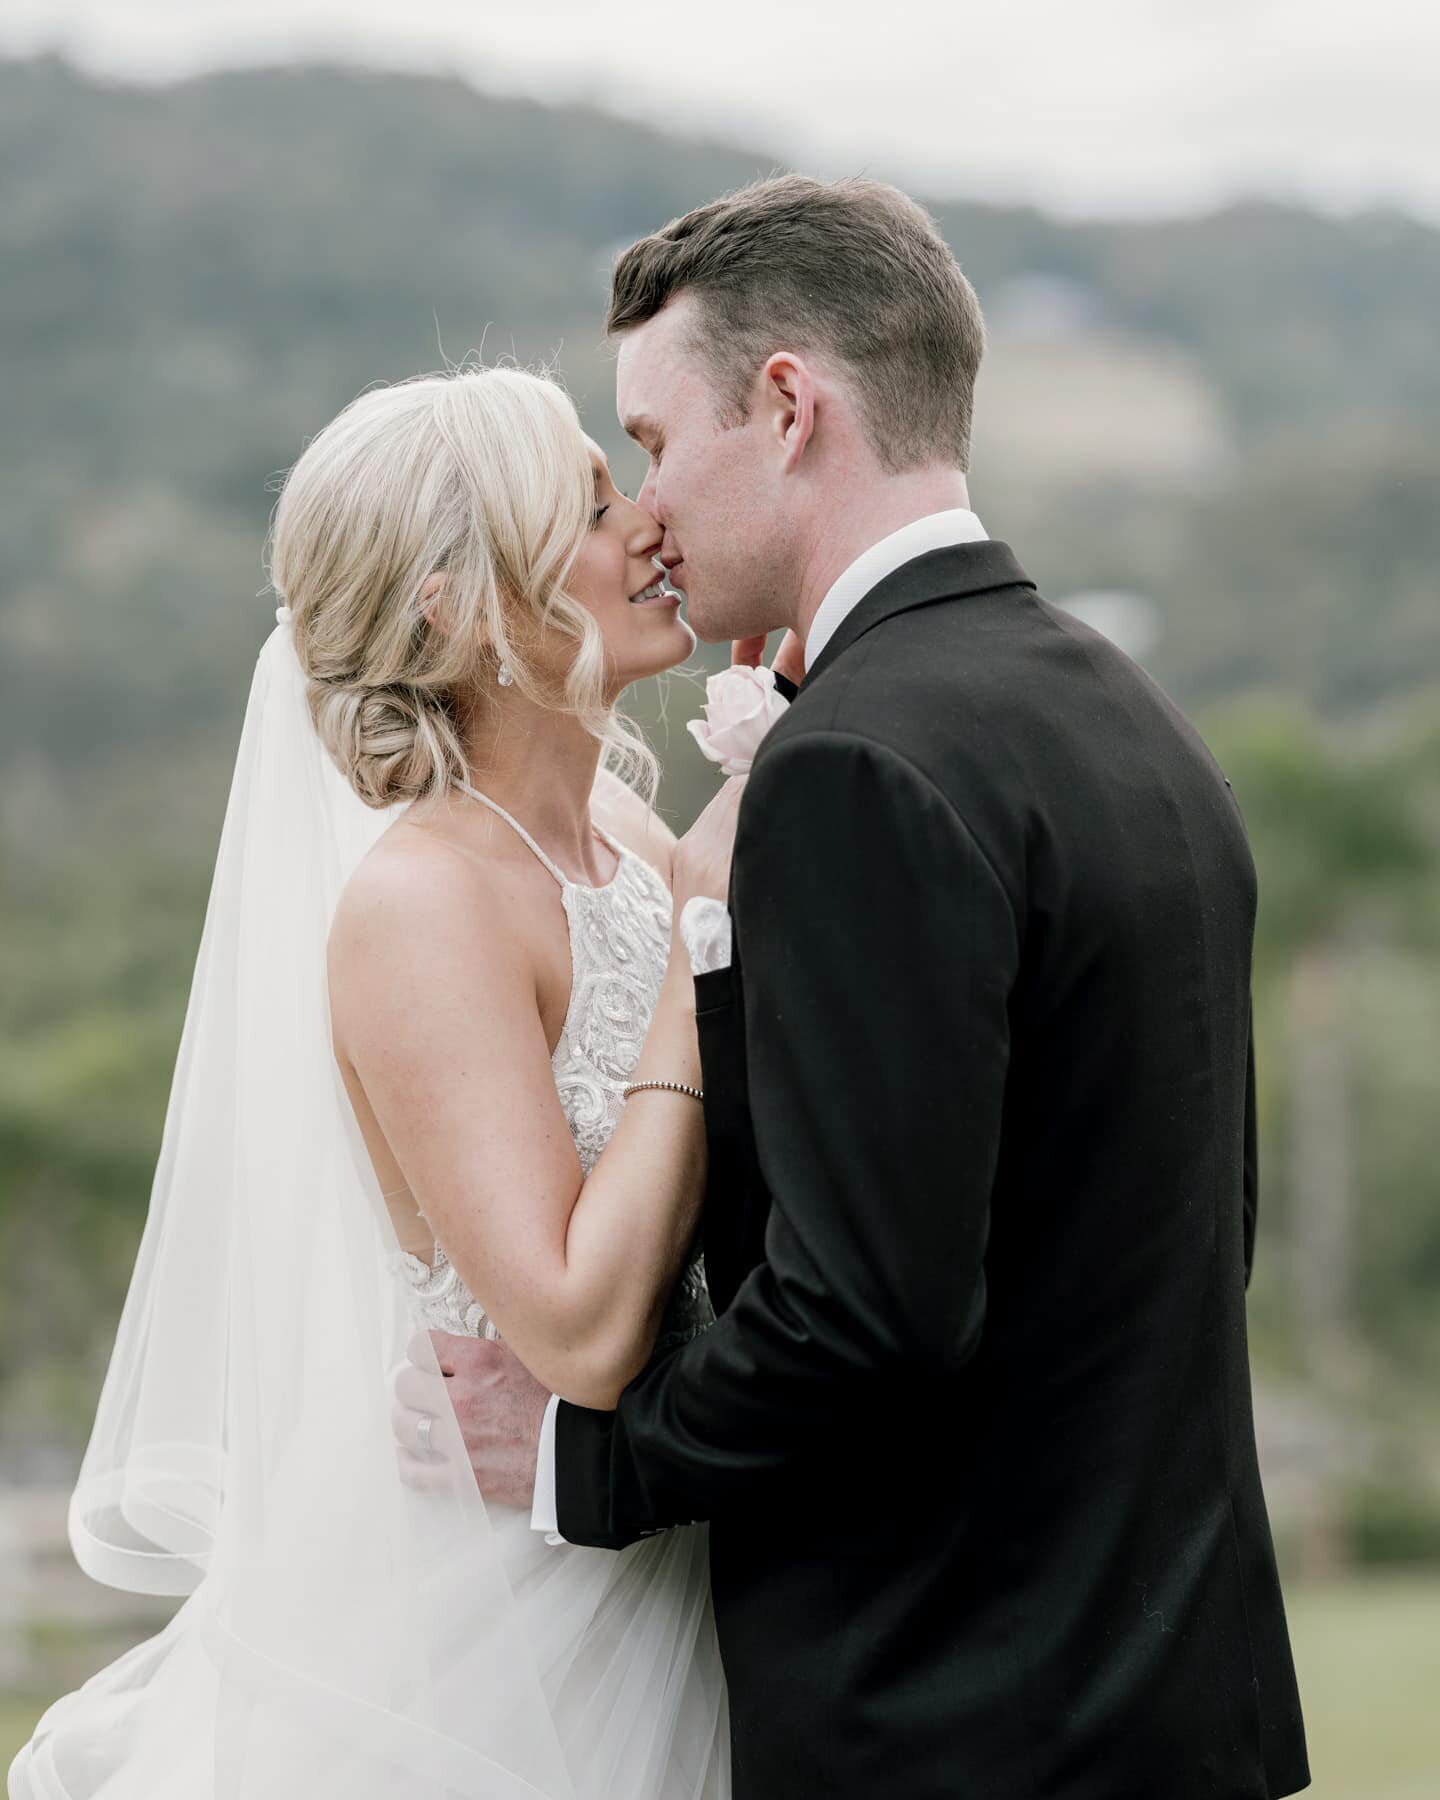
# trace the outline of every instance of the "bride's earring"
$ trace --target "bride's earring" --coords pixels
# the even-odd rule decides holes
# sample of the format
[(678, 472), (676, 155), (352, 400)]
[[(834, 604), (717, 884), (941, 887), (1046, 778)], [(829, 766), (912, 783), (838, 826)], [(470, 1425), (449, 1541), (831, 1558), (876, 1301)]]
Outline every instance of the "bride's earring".
[(497, 670), (496, 679), (498, 685), (505, 687), (513, 686), (514, 676), (508, 662), (502, 660)]

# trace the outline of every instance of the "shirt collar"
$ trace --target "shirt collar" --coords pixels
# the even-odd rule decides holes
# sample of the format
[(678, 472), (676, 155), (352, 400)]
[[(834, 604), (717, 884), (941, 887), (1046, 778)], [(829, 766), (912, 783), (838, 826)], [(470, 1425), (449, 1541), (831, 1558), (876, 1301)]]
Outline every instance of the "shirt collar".
[(922, 516), (897, 529), (862, 552), (833, 583), (816, 612), (805, 641), (804, 655), (807, 672), (813, 665), (841, 623), (859, 601), (884, 578), (909, 561), (932, 550), (986, 539), (988, 535), (977, 516), (967, 508), (953, 508)]

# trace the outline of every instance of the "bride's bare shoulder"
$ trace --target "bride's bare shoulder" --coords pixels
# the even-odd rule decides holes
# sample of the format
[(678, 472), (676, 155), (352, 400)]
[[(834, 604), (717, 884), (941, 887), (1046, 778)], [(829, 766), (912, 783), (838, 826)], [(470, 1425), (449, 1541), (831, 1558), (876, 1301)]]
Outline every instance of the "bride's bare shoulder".
[(616, 775), (601, 767), (597, 775), (591, 798), (592, 818), (630, 851), (651, 863), (669, 885), (672, 875), (672, 858), (676, 840), (675, 835), (653, 807)]
[(340, 895), (330, 930), (330, 967), (369, 960), (391, 942), (446, 943), (449, 956), (462, 946), (491, 944), (500, 955), (513, 948), (516, 908), (504, 882), (486, 861), (403, 819), (391, 826), (355, 866)]

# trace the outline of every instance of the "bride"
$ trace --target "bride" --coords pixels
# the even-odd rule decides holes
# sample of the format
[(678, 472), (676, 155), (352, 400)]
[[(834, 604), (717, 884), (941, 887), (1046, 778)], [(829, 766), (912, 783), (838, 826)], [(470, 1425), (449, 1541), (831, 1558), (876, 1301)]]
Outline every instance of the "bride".
[[(289, 476), (276, 513), (271, 572), (283, 602), (252, 687), (146, 1229), (69, 1520), (76, 1558), (97, 1581), (185, 1598), (169, 1625), (49, 1708), (9, 1773), (11, 1800), (396, 1800), (723, 1800), (730, 1790), (725, 1694), (711, 1620), (704, 1526), (657, 1535), (619, 1554), (547, 1542), (522, 1511), (480, 1500), (426, 1330), (503, 1336), (546, 1390), (603, 1409), (657, 1350), (703, 1329), (711, 1317), (701, 1263), (691, 1260), (705, 1164), (691, 980), (670, 920), (692, 893), (724, 894), (735, 806), (727, 790), (678, 845), (648, 806), (654, 759), (614, 707), (626, 685), (683, 661), (695, 643), (655, 570), (661, 527), (618, 492), (563, 389), (544, 376), (491, 368), (368, 391), (313, 440)], [(409, 1354), (423, 1369), (435, 1407), (397, 1461), (390, 1384)]]

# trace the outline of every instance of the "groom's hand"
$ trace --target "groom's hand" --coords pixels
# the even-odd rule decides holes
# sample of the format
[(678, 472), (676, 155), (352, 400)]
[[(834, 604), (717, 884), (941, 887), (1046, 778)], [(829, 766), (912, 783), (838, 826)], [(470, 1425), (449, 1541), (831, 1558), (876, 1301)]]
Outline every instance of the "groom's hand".
[[(794, 630), (787, 630), (772, 662), (771, 666), (775, 673), (797, 685), (805, 678), (805, 667), (803, 645)], [(767, 640), (766, 635), (732, 640), (732, 665), (755, 667), (760, 665)]]
[(434, 1414), (447, 1402), (454, 1413), (479, 1491), (488, 1500), (527, 1509), (532, 1505), (540, 1430), (550, 1395), (504, 1343), (430, 1330), (428, 1334), (441, 1375), (441, 1383), (415, 1358), (420, 1338), (412, 1343), (409, 1360), (396, 1379), (392, 1415), (404, 1479), (419, 1487), (432, 1486), (445, 1465), (438, 1455), (425, 1456), (417, 1436), (423, 1414)]

